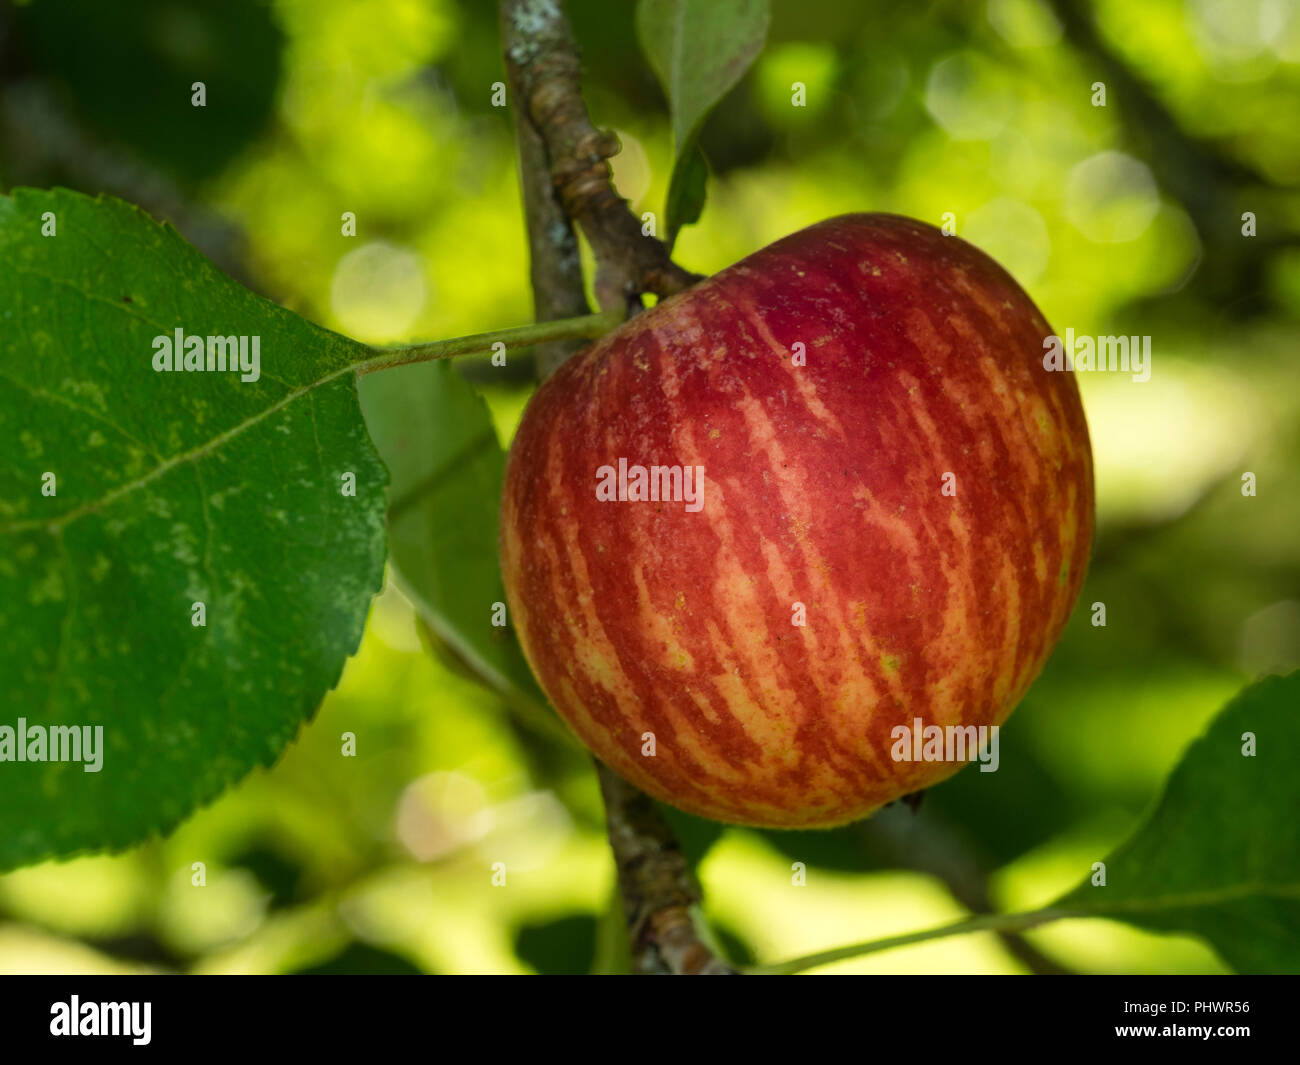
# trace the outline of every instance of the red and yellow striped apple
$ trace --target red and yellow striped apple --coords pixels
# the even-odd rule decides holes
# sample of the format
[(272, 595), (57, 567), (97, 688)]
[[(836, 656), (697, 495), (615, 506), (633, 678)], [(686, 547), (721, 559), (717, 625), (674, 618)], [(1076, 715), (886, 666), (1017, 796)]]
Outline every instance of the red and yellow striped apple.
[(680, 809), (726, 822), (790, 828), (839, 825), (950, 776), (962, 763), (892, 759), (896, 725), (1001, 725), (1034, 679), (1062, 631), (1082, 583), (1093, 532), (1093, 481), (1088, 433), (1073, 373), (1045, 371), (1042, 358), (1049, 326), (1017, 283), (981, 250), (917, 221), (888, 214), (837, 217), (789, 236), (634, 318), (566, 363), (531, 399), (509, 454), (503, 495), (501, 549), (508, 604), (527, 659), (554, 706), (589, 749), (627, 780)]

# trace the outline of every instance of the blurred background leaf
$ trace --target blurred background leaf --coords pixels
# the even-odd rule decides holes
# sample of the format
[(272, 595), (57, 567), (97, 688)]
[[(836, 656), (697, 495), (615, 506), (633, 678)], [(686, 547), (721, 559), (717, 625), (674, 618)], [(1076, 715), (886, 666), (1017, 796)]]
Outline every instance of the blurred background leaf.
[[(129, 8), (87, 0), (39, 0), (17, 6), (13, 29), (21, 44), (26, 67), (8, 76), (37, 75), (49, 84), (60, 101), (104, 143), (141, 157), (178, 181), (194, 186), (219, 171), (266, 130), (273, 117), (285, 37), (266, 0), (133, 0)], [(203, 82), (208, 104), (194, 106), (192, 85)], [(27, 165), (23, 151), (10, 156), (14, 166)]]
[(419, 975), (422, 971), (402, 956), (365, 945), (354, 943), (327, 961), (296, 970), (298, 975)]
[(547, 704), (506, 621), (504, 590), (495, 548), (504, 459), (484, 401), (467, 385), (448, 361), (405, 366), (359, 378), (358, 389), (369, 432), (390, 472), (388, 519), (389, 561), (400, 587), (415, 606), (442, 654), (497, 692), (529, 722), (559, 739), (569, 735)]

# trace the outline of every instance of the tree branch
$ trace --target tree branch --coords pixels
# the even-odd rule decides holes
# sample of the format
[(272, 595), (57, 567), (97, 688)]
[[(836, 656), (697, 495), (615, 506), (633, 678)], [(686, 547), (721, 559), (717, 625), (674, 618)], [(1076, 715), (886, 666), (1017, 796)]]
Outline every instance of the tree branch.
[[(607, 158), (618, 150), (616, 139), (593, 128), (580, 94), (578, 52), (559, 0), (500, 0), (500, 22), (506, 64), (517, 107), (516, 130), (522, 189), (529, 234), (531, 279), (538, 318), (561, 318), (585, 315), (587, 306), (571, 218), (578, 221), (594, 251), (598, 265), (596, 289), (601, 306), (621, 313), (646, 290), (664, 296), (685, 288), (699, 278), (673, 264), (663, 243), (642, 235), (639, 222), (611, 186)], [(674, 834), (650, 798), (598, 762), (596, 766), (606, 807), (607, 829), (616, 864), (634, 965), (641, 973), (734, 974), (703, 941), (695, 924), (700, 892)], [(556, 346), (539, 363), (544, 373), (554, 369), (573, 350)]]
[(695, 917), (701, 898), (700, 890), (673, 833), (652, 799), (621, 778), (601, 762), (596, 765), (607, 813), (608, 834), (615, 857), (634, 964), (640, 972), (682, 975), (728, 975), (737, 972), (715, 956), (700, 936)]
[(544, 144), (554, 191), (564, 215), (577, 221), (591, 246), (597, 262), (595, 292), (602, 307), (620, 306), (648, 291), (662, 297), (678, 292), (701, 279), (672, 262), (667, 248), (660, 240), (643, 234), (641, 224), (611, 184), (608, 160), (620, 150), (617, 137), (592, 125), (580, 89), (579, 53), (560, 0), (501, 0), (501, 19), (506, 62), (520, 107)]
[[(590, 312), (584, 288), (578, 241), (571, 221), (561, 205), (550, 177), (550, 164), (545, 144), (530, 118), (515, 107), (514, 126), (521, 190), (529, 242), (530, 278), (534, 301), (534, 316), (539, 321), (581, 316)], [(537, 350), (538, 369), (541, 377), (546, 377), (582, 346), (582, 342), (562, 341), (539, 346)], [(510, 13), (515, 5), (503, 2), (500, 9), (501, 36), (506, 52), (519, 46), (520, 34)], [(511, 99), (525, 99), (518, 66), (506, 59)]]

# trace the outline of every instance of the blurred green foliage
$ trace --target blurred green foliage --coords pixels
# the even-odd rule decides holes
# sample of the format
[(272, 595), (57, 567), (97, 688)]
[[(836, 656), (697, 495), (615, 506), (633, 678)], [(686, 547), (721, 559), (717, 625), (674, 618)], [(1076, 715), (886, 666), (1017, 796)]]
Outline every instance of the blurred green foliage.
[[(955, 226), (1016, 274), (1059, 331), (1153, 335), (1151, 381), (1080, 376), (1097, 459), (1098, 539), (1087, 586), (1062, 644), (1004, 732), (999, 773), (964, 772), (927, 794), (917, 814), (894, 806), (864, 824), (828, 833), (754, 833), (671, 815), (700, 871), (709, 916), (732, 957), (766, 961), (939, 924), (978, 909), (1035, 907), (1062, 892), (1127, 835), (1184, 749), (1231, 694), (1256, 675), (1300, 666), (1300, 536), (1296, 536), (1300, 431), (1296, 322), (1300, 314), (1300, 14), (1293, 5), (1237, 0), (844, 4), (838, 0), (776, 0), (766, 52), (702, 127), (712, 178), (702, 221), (681, 231), (675, 256), (693, 270), (714, 271), (777, 237), (837, 212), (885, 209)], [(70, 0), (39, 0), (0, 10), (0, 182), (109, 191), (144, 205), (257, 290), (327, 326), (370, 342), (457, 335), (526, 321), (531, 305), (509, 113), (489, 103), (501, 70), (494, 4), (464, 0), (277, 0), (273, 3), (121, 2), (107, 21)], [(39, 866), (0, 877), (0, 971), (582, 971), (612, 967), (613, 875), (594, 776), (582, 753), (523, 729), (496, 697), (438, 663), (420, 644), (409, 604), (390, 588), (375, 604), (362, 648), (315, 720), (272, 770), (258, 772), (170, 836), (122, 854)], [(623, 139), (614, 178), (636, 211), (662, 211), (674, 146), (663, 95), (637, 44), (630, 6), (570, 0), (593, 116)], [(1200, 941), (1095, 921), (1060, 923), (1028, 934), (1031, 955), (989, 934), (938, 941), (828, 967), (848, 971), (1021, 971), (1052, 962), (1081, 971), (1222, 971), (1222, 962)], [(529, 391), (469, 363), (458, 367), (486, 395), (501, 442), (509, 440)], [(188, 107), (194, 80), (207, 82), (208, 108)], [(790, 887), (794, 861), (807, 863), (807, 888)], [(356, 733), (357, 758), (340, 757), (343, 732)], [(342, 213), (356, 212), (356, 238), (341, 235)], [(1106, 603), (1107, 626), (1091, 625), (1091, 603)], [(493, 862), (508, 866), (507, 886), (491, 886)], [(1257, 475), (1258, 495), (1242, 496), (1242, 472)], [(1255, 213), (1257, 236), (1242, 236), (1242, 212)], [(194, 862), (205, 862), (206, 888), (192, 888)], [(806, 107), (790, 106), (795, 81), (806, 86)]]

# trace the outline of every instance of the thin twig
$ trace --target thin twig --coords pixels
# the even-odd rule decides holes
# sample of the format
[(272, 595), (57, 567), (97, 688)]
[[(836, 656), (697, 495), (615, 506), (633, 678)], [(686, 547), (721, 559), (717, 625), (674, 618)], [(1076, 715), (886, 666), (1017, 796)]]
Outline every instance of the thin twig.
[(577, 339), (581, 343), (598, 338), (616, 328), (623, 320), (622, 312), (611, 310), (572, 318), (558, 319), (483, 333), (422, 343), (368, 348), (370, 354), (353, 364), (357, 372), (363, 374), (409, 364), (491, 351), (496, 344), (502, 344), (507, 351), (559, 340), (567, 341)]
[[(887, 808), (855, 826), (853, 831), (874, 858), (883, 864), (928, 874), (941, 880), (956, 901), (978, 917), (996, 912), (988, 891), (987, 877), (980, 861), (958, 834), (931, 816), (919, 815), (896, 805)], [(996, 933), (1007, 951), (1034, 974), (1059, 975), (1069, 972), (1067, 968), (1038, 949), (1015, 930), (997, 929)]]
[(840, 947), (775, 964), (751, 966), (745, 972), (756, 975), (789, 975), (836, 962), (941, 938), (978, 932), (1021, 932), (1055, 920), (1087, 915), (1065, 910), (1044, 909), (1037, 911), (1014, 914), (991, 914), (968, 918), (933, 929)]
[(597, 264), (595, 292), (602, 307), (619, 306), (647, 291), (662, 297), (681, 291), (701, 278), (672, 262), (667, 248), (660, 240), (642, 233), (642, 224), (612, 186), (608, 159), (620, 151), (617, 137), (592, 125), (580, 91), (580, 58), (561, 0), (502, 0), (501, 10), (506, 62), (520, 105), (544, 143), (555, 193), (566, 217), (576, 219), (593, 250)]

